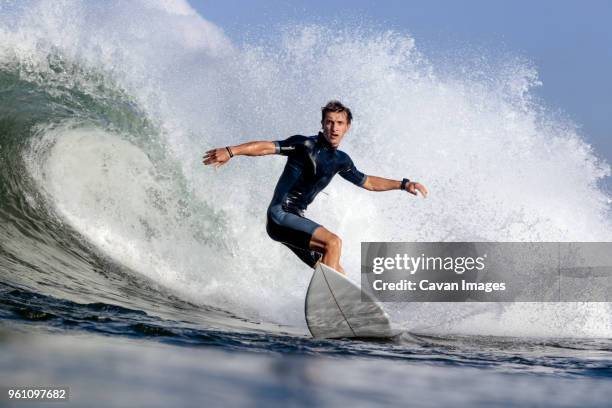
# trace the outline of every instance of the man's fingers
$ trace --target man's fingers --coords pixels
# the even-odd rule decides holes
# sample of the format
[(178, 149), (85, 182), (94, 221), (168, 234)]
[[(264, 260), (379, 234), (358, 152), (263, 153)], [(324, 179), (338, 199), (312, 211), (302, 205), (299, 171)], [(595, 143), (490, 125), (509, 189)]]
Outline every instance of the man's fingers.
[(201, 157), (205, 160), (216, 160), (217, 158), (217, 153), (216, 155), (217, 149), (212, 149), (207, 151), (206, 151), (203, 157)]
[(407, 189), (407, 191), (413, 195), (418, 195), (417, 192), (421, 193), (421, 194), (424, 198), (428, 196), (428, 191), (424, 186), (419, 183), (409, 183)]
[(419, 184), (416, 186), (415, 186), (424, 198), (427, 197), (428, 193), (428, 190), (423, 186)]
[(210, 157), (208, 158), (207, 158), (202, 162), (206, 165), (212, 164), (219, 161), (214, 157)]

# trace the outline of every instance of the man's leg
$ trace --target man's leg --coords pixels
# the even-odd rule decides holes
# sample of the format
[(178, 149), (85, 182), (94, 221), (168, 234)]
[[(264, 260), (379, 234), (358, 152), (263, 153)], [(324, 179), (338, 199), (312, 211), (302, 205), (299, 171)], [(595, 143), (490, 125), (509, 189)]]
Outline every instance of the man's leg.
[(340, 237), (326, 229), (325, 227), (319, 226), (312, 235), (309, 246), (313, 250), (318, 251), (323, 253), (323, 256), (321, 260), (322, 263), (344, 274), (344, 270), (339, 262), (341, 254), (342, 244)]
[(310, 249), (309, 246), (313, 232), (320, 226), (311, 220), (295, 214), (286, 212), (282, 208), (280, 204), (269, 208), (266, 229), (269, 235), (272, 239), (285, 245), (302, 261), (312, 268), (322, 259), (323, 252)]
[[(324, 264), (344, 274), (344, 270), (339, 263), (342, 242), (339, 237), (313, 221), (302, 216), (291, 213), (285, 212), (280, 204), (269, 208), (266, 228), (269, 235), (273, 240), (283, 243), (297, 255), (300, 259), (311, 267), (314, 267), (319, 260)], [(320, 254), (323, 254), (322, 259)]]

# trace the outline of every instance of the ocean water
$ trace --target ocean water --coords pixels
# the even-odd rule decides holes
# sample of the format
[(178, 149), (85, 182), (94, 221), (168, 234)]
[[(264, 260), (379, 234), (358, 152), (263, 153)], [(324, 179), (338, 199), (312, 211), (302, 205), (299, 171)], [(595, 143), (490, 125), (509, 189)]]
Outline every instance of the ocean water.
[(432, 194), (426, 201), (396, 192), (373, 194), (336, 179), (307, 211), (309, 216), (343, 236), (343, 264), (352, 279), (358, 281), (360, 241), (611, 241), (610, 198), (600, 186), (610, 173), (609, 164), (598, 160), (573, 123), (549, 111), (531, 93), (539, 83), (536, 68), (528, 61), (512, 56), (432, 63), (408, 34), (348, 25), (334, 32), (313, 24), (279, 29), (271, 39), (233, 44), (219, 28), (181, 2), (0, 2), (0, 386), (70, 384), (72, 401), (89, 406), (125, 405), (126, 398), (161, 406), (176, 403), (194, 407), (204, 401), (227, 405), (398, 404), (475, 406), (502, 402), (507, 406), (607, 406), (612, 395), (612, 307), (607, 303), (460, 304), (456, 303), (384, 304), (401, 336), (386, 342), (311, 339), (304, 321), (303, 302), (311, 271), (265, 233), (265, 211), (285, 161), (280, 157), (238, 158), (216, 171), (202, 166), (200, 158), (206, 149), (255, 139), (276, 140), (295, 134), (316, 134), (322, 103), (337, 97), (353, 109), (356, 121), (342, 145), (362, 172), (393, 178), (409, 177), (424, 182)]

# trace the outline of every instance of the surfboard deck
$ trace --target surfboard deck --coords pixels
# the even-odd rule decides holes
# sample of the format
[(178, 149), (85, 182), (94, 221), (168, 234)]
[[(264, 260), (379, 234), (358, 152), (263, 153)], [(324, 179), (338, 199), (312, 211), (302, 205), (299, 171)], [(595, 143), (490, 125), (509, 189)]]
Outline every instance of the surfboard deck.
[(305, 301), (305, 311), (306, 321), (310, 332), (314, 338), (388, 338), (399, 334), (392, 329), (388, 315), (373, 298), (366, 293), (362, 293), (361, 288), (338, 272), (324, 264), (318, 263), (315, 267), (308, 289)]

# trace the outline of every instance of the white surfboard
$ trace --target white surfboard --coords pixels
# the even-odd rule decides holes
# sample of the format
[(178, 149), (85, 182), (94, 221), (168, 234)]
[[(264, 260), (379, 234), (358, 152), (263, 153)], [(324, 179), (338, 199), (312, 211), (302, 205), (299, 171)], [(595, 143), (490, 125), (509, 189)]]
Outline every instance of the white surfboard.
[(361, 289), (343, 275), (325, 265), (318, 263), (315, 267), (308, 289), (305, 302), (305, 314), (308, 327), (313, 337), (318, 338), (349, 338), (353, 337), (368, 338), (386, 338), (394, 336), (398, 333), (393, 331), (388, 316), (376, 301), (366, 293), (362, 293)]

